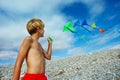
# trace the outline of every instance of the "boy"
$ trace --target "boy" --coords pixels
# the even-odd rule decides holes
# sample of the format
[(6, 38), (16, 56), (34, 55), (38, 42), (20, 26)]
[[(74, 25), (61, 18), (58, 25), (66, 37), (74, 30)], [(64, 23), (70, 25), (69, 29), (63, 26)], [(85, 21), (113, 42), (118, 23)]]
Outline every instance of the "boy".
[(26, 26), (28, 31), (31, 36), (27, 36), (24, 40), (20, 48), (18, 56), (16, 62), (14, 69), (14, 71), (13, 75), (12, 80), (19, 80), (21, 69), (21, 67), (23, 63), (24, 59), (26, 59), (27, 67), (27, 71), (22, 80), (47, 80), (47, 77), (45, 75), (45, 58), (49, 60), (51, 59), (52, 47), (52, 42), (48, 37), (48, 48), (47, 52), (43, 49), (40, 43), (38, 42), (39, 38), (44, 36), (44, 26), (43, 22), (39, 19), (34, 18), (30, 20), (27, 24), (27, 26)]

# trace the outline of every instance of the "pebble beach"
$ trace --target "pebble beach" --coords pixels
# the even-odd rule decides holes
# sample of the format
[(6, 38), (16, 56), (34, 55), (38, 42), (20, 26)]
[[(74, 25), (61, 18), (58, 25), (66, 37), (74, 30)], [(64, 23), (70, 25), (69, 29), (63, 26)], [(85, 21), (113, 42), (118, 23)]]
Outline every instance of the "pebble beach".
[[(120, 80), (120, 49), (114, 49), (112, 50), (106, 50), (102, 51), (94, 52), (90, 54), (79, 54), (75, 56), (65, 58), (61, 59), (54, 60), (48, 61), (46, 61), (46, 74), (48, 78), (48, 80)], [(13, 72), (14, 65), (7, 65), (5, 66), (0, 66), (0, 80), (11, 80), (11, 79)], [(21, 80), (26, 71), (26, 66), (27, 65), (23, 64), (21, 72), (21, 76), (20, 80)]]

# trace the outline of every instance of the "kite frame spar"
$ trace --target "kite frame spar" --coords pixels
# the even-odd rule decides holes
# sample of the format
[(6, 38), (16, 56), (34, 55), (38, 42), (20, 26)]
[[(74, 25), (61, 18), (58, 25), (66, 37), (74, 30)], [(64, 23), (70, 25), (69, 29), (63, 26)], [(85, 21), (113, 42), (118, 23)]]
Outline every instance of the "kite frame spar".
[(89, 25), (88, 24), (86, 20), (84, 20), (81, 25), (79, 20), (77, 20), (74, 24), (74, 26), (79, 26), (83, 28), (90, 33), (93, 34), (93, 33), (83, 26), (86, 25), (91, 26)]

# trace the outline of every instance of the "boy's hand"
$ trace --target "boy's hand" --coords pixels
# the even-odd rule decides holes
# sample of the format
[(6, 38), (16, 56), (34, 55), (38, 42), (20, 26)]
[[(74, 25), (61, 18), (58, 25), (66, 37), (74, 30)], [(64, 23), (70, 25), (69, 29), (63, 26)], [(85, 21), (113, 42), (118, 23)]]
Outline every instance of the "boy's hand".
[(51, 44), (52, 44), (53, 40), (51, 37), (48, 37), (48, 43)]

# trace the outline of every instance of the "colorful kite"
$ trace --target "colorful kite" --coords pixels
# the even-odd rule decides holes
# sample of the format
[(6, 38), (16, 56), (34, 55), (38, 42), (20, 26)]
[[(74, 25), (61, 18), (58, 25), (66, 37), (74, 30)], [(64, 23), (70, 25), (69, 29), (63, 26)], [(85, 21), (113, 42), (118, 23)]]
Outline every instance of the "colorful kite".
[(84, 20), (81, 25), (84, 26), (85, 25), (89, 26), (86, 20)]
[(86, 39), (85, 40), (86, 36), (84, 34), (83, 36), (82, 34), (81, 39), (87, 43), (88, 43)]
[(85, 25), (89, 26), (86, 20), (83, 21), (81, 25), (78, 19), (74, 24), (74, 28), (75, 26), (79, 26), (83, 28), (89, 32), (89, 33), (93, 33), (85, 27), (84, 28)]
[(68, 22), (68, 23), (64, 25), (63, 31), (68, 31), (75, 32), (75, 30), (73, 26), (72, 22)]
[[(74, 33), (75, 32), (76, 33), (80, 33), (81, 35), (80, 27), (81, 27), (85, 30), (92, 34), (93, 35), (95, 34), (91, 32), (93, 31), (89, 30), (90, 28), (99, 30), (100, 33), (104, 33), (106, 31), (103, 29), (97, 28), (96, 24), (94, 23), (93, 23), (90, 25), (88, 24), (86, 20), (84, 20), (81, 24), (79, 20), (77, 20), (74, 24), (74, 26), (72, 22), (68, 22), (68, 23), (64, 25), (63, 31), (70, 31)], [(85, 37), (82, 36), (81, 38), (85, 41)], [(91, 28), (86, 27), (89, 26)]]
[(104, 29), (100, 29), (100, 32), (103, 33), (105, 32)]
[[(81, 24), (79, 20), (78, 20), (74, 22), (74, 25), (71, 21), (69, 22), (64, 25), (63, 32), (66, 31), (70, 31), (74, 33), (78, 33), (74, 35), (78, 37), (79, 35), (81, 40), (82, 39), (85, 43), (89, 43), (88, 42), (86, 39), (86, 37), (83, 32), (85, 29), (87, 31), (93, 35), (94, 35), (94, 32), (93, 34), (91, 30), (94, 29), (99, 31), (100, 33), (104, 33), (106, 30), (98, 28), (96, 25), (96, 23), (92, 23), (91, 25), (88, 24), (86, 20), (84, 20)], [(54, 40), (50, 37), (48, 38), (52, 41)], [(82, 32), (81, 29), (82, 27), (84, 30)], [(120, 29), (118, 32), (120, 33)], [(92, 28), (92, 29), (91, 29), (91, 28)]]
[(80, 26), (80, 21), (78, 20), (74, 23), (74, 27), (79, 26)]
[(96, 29), (97, 28), (95, 23), (94, 23), (90, 25), (91, 28)]
[(92, 32), (86, 28), (82, 26), (81, 27), (83, 28), (87, 31), (92, 34)]

